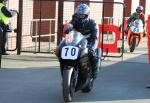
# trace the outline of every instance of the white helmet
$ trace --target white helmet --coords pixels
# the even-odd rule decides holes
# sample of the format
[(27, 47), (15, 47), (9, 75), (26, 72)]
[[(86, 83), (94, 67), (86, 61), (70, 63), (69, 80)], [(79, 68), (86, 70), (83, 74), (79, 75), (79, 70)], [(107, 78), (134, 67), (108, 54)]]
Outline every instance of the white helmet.
[(83, 14), (88, 16), (90, 12), (90, 9), (88, 5), (86, 4), (79, 4), (76, 9), (75, 12), (75, 14)]
[(138, 6), (136, 9), (137, 14), (138, 13), (142, 13), (143, 11), (143, 6)]
[(75, 14), (78, 19), (80, 23), (84, 23), (88, 22), (89, 18), (90, 10), (89, 6), (86, 4), (79, 4), (76, 9), (75, 12)]

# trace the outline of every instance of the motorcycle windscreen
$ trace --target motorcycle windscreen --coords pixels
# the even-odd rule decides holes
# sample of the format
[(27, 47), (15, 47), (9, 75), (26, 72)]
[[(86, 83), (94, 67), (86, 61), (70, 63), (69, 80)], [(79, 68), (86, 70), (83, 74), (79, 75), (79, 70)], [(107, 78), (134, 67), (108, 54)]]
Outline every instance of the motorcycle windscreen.
[(74, 31), (72, 31), (68, 34), (66, 34), (65, 39), (66, 46), (67, 45), (76, 46), (84, 37), (80, 32)]

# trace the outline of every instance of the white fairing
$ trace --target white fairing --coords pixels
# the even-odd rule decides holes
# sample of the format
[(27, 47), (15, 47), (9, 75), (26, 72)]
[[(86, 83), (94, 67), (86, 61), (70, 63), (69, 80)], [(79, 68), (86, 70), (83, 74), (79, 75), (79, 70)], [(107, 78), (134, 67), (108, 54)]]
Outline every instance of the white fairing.
[(84, 37), (80, 32), (75, 31), (71, 31), (70, 33), (66, 35), (65, 39), (66, 45), (62, 47), (61, 54), (61, 58), (63, 59), (76, 60), (78, 58), (79, 52), (79, 47), (77, 46), (79, 43)]
[(144, 29), (143, 27), (143, 23), (141, 19), (136, 19), (135, 21), (131, 23), (130, 28), (132, 32), (137, 33), (143, 33)]

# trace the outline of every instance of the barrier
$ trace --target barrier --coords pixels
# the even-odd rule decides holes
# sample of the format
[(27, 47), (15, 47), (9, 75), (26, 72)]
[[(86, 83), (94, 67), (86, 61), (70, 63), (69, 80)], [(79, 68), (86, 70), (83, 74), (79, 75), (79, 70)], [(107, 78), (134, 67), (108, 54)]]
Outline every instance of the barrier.
[[(102, 30), (102, 25), (99, 25), (99, 32), (100, 36), (99, 34), (99, 40), (98, 47), (101, 48), (102, 46), (103, 45), (103, 52), (115, 53), (120, 52), (119, 48), (117, 46), (117, 41), (120, 40), (120, 36), (119, 27), (114, 25), (106, 24), (104, 26), (104, 32), (114, 32), (115, 34), (115, 38), (114, 43), (111, 44), (102, 44), (101, 38)], [(64, 30), (69, 26), (66, 24), (62, 25), (64, 26)], [(64, 34), (63, 32), (62, 37), (65, 37), (65, 33)]]
[[(103, 52), (115, 53), (119, 52), (119, 48), (117, 48), (117, 41), (120, 40), (120, 35), (119, 28), (117, 26), (113, 25), (109, 25), (105, 24), (104, 26), (104, 30), (103, 31), (105, 32), (109, 32), (107, 31), (111, 32), (114, 32), (115, 34), (115, 38), (114, 43), (110, 44), (103, 44), (101, 43), (103, 42), (99, 41), (99, 43), (98, 47), (101, 48), (102, 46), (103, 45)], [(102, 32), (102, 25), (99, 25), (99, 31), (100, 33), (99, 40), (101, 40), (101, 37), (100, 39)]]
[(148, 15), (147, 27), (147, 31), (148, 43), (147, 42), (148, 46), (148, 61), (150, 65), (150, 15)]

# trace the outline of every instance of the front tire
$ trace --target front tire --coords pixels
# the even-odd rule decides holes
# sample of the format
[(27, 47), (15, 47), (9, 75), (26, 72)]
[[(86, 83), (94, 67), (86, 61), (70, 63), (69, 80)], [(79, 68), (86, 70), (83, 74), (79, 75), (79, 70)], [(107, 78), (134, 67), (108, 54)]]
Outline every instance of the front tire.
[(73, 83), (73, 79), (72, 75), (73, 73), (73, 69), (68, 69), (70, 70), (63, 70), (63, 86), (62, 84), (63, 88), (63, 97), (65, 102), (71, 102), (73, 97), (74, 90)]
[(136, 38), (133, 38), (133, 40), (131, 44), (130, 45), (130, 52), (133, 52), (135, 50), (136, 44)]

